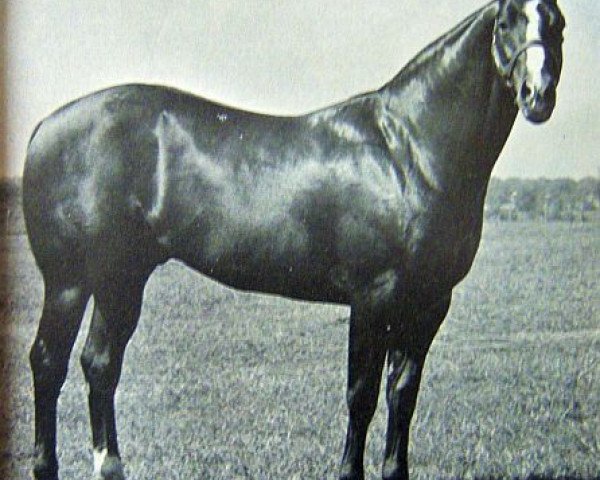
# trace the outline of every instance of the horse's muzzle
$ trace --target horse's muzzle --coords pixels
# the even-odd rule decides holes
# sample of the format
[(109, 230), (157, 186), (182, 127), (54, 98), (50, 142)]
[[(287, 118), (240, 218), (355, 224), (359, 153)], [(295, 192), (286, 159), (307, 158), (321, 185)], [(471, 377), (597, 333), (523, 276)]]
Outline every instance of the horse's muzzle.
[(533, 123), (541, 123), (547, 121), (552, 114), (556, 103), (556, 82), (550, 78), (546, 78), (538, 84), (529, 83), (527, 80), (523, 82), (517, 96), (517, 102), (520, 109), (526, 119)]

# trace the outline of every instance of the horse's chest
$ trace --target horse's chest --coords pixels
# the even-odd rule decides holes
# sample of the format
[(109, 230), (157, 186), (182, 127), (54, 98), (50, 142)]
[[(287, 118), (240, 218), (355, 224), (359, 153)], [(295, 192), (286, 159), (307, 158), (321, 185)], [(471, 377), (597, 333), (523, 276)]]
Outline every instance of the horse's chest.
[(467, 273), (473, 262), (480, 240), (482, 219), (477, 206), (463, 206), (453, 208), (449, 205), (437, 205), (422, 213), (415, 214), (409, 218), (405, 231), (405, 257), (404, 261), (411, 278), (425, 287), (453, 288)]

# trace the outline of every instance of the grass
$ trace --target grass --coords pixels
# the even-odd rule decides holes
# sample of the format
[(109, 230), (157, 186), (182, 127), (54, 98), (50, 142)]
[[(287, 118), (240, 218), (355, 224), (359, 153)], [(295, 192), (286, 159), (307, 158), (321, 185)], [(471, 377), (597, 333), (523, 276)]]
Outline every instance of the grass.
[[(148, 283), (141, 322), (128, 349), (117, 401), (121, 448), (129, 479), (335, 479), (346, 425), (345, 391), (348, 308), (289, 301), (281, 298), (235, 292), (207, 280), (173, 261), (157, 270)], [(499, 223), (486, 225), (482, 246), (470, 275), (455, 291), (452, 309), (429, 354), (413, 427), (409, 459), (414, 479), (498, 479), (543, 480), (600, 478), (600, 305), (598, 298), (600, 271), (600, 224)], [(2, 424), (9, 442), (2, 447), (0, 478), (15, 479), (28, 478), (31, 459), (33, 397), (27, 355), (41, 305), (42, 284), (23, 236), (13, 236), (0, 243), (7, 264), (0, 288), (1, 352), (6, 409)], [(89, 319), (89, 310), (75, 350), (59, 408), (59, 451), (62, 478), (90, 478), (91, 450), (85, 385), (78, 361)], [(379, 478), (386, 419), (384, 401), (380, 401), (367, 446), (367, 479)]]

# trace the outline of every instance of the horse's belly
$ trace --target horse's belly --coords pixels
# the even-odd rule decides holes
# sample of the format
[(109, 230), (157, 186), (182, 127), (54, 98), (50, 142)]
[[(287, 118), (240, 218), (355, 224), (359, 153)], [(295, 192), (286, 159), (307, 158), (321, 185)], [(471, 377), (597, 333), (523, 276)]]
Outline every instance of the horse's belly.
[(205, 217), (200, 217), (193, 228), (186, 231), (181, 243), (173, 245), (173, 255), (207, 276), (236, 289), (275, 294), (301, 299), (340, 302), (340, 293), (330, 281), (331, 262), (330, 248), (327, 242), (315, 238), (301, 221), (290, 214), (277, 219), (260, 218), (240, 211), (240, 216), (225, 217), (207, 210)]

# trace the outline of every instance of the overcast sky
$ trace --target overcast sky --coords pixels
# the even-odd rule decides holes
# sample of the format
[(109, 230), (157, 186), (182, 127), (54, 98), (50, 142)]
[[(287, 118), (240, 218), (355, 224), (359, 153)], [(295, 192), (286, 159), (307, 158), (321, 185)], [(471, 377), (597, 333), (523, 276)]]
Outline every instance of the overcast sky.
[[(36, 123), (55, 108), (78, 96), (111, 85), (134, 81), (166, 84), (239, 107), (273, 113), (300, 113), (345, 99), (350, 95), (379, 87), (396, 73), (420, 49), (486, 2), (479, 0), (141, 0), (8, 0), (7, 39), (8, 130), (7, 145), (11, 174), (20, 174), (28, 138)], [(600, 53), (600, 3), (596, 0), (559, 0), (568, 23), (564, 49), (565, 63), (554, 116), (545, 126), (531, 126), (520, 117), (494, 172), (498, 176), (546, 177), (600, 175)]]

